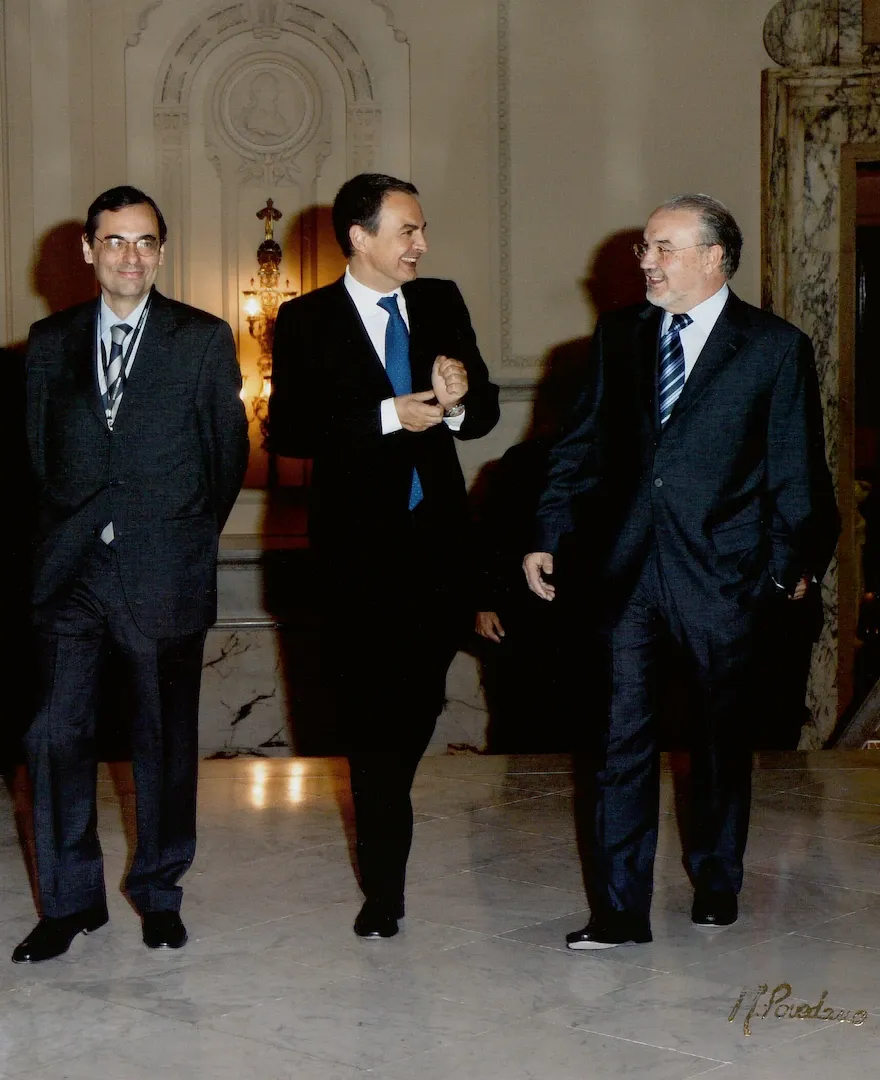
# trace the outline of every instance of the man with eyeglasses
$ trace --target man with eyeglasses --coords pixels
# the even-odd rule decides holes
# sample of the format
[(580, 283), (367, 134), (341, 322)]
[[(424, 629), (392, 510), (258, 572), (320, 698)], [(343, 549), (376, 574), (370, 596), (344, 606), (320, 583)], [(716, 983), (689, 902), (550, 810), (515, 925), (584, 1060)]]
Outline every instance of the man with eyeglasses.
[(219, 535), (241, 486), (248, 453), (247, 424), (240, 396), (241, 380), (230, 326), (212, 315), (164, 297), (153, 287), (164, 256), (166, 224), (154, 200), (136, 188), (121, 185), (100, 195), (89, 209), (82, 240), (83, 258), (94, 267), (101, 297), (33, 324), (27, 352), (27, 437), (37, 492), (38, 520), (32, 600), (40, 673), (37, 713), (24, 741), (33, 788), (35, 845), (42, 919), (12, 954), (15, 963), (36, 963), (65, 953), (77, 934), (96, 931), (108, 918), (101, 850), (96, 828), (95, 708), (101, 664), (106, 649), (127, 683), (136, 809), (137, 845), (124, 886), (142, 921), (143, 941), (150, 948), (182, 948), (188, 937), (179, 913), (182, 891), (178, 883), (194, 857), (199, 692), (205, 632), (216, 618), (216, 559)]
[(595, 331), (588, 377), (566, 432), (553, 449), (538, 516), (536, 549), (523, 560), (530, 589), (550, 601), (558, 589), (571, 589), (600, 622), (607, 648), (607, 722), (594, 738), (595, 772), (588, 785), (582, 832), (589, 852), (590, 923), (566, 937), (571, 949), (602, 949), (651, 940), (650, 913), (659, 809), (659, 691), (668, 677), (670, 659), (687, 679), (691, 749), (690, 808), (686, 862), (694, 887), (693, 924), (721, 928), (736, 922), (749, 817), (751, 762), (749, 730), (757, 689), (754, 678), (761, 625), (774, 603), (800, 603), (822, 578), (835, 546), (839, 519), (824, 453), (823, 424), (811, 342), (795, 327), (738, 299), (727, 285), (738, 267), (743, 236), (726, 207), (706, 195), (682, 195), (663, 204), (651, 216), (635, 252), (645, 276), (647, 303), (602, 317)]

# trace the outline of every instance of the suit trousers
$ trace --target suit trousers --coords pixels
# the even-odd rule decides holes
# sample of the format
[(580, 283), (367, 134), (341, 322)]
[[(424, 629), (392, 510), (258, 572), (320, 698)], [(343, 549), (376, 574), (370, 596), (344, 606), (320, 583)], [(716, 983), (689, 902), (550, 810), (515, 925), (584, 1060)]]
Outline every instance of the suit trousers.
[(413, 815), (410, 792), (414, 776), (444, 705), (447, 672), (463, 634), (466, 618), (462, 608), (462, 584), (444, 582), (439, 541), (428, 514), (419, 506), (411, 514), (392, 551), (386, 549), (381, 565), (393, 567), (393, 577), (377, 575), (376, 566), (359, 570), (351, 564), (337, 580), (337, 609), (345, 613), (336, 623), (345, 627), (335, 646), (338, 697), (351, 775), (351, 786), (355, 815), (357, 860), (361, 886), (367, 897), (382, 900), (402, 910), (406, 869), (413, 833)]
[(751, 791), (751, 756), (746, 723), (754, 698), (755, 614), (733, 602), (720, 611), (686, 612), (679, 606), (664, 574), (656, 549), (647, 558), (634, 592), (607, 637), (609, 721), (599, 740), (598, 765), (587, 800), (588, 823), (585, 836), (592, 906), (629, 912), (647, 918), (650, 909), (659, 814), (659, 693), (667, 675), (663, 664), (674, 650), (689, 684), (690, 791), (689, 823), (685, 830), (686, 865), (694, 883), (710, 889), (741, 890)]
[(111, 642), (129, 692), (133, 773), (136, 798), (136, 849), (124, 886), (138, 912), (180, 910), (182, 891), (177, 883), (191, 864), (195, 853), (198, 746), (198, 707), (205, 631), (161, 639), (149, 639), (138, 629), (126, 602), (115, 550), (98, 540), (94, 543), (75, 582), (63, 595), (35, 611), (41, 694), (36, 714), (25, 740), (34, 793), (34, 827), (42, 914), (56, 918), (106, 904), (102, 854), (97, 832), (96, 787), (96, 708), (102, 654)]

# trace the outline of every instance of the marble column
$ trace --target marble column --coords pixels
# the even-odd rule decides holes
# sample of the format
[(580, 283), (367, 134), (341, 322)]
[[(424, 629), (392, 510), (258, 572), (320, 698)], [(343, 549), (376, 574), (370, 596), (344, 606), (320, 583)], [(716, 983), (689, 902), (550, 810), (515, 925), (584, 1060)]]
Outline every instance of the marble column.
[[(767, 52), (784, 68), (765, 70), (763, 91), (763, 301), (766, 306), (803, 329), (814, 342), (825, 416), (828, 459), (833, 474), (840, 482), (839, 498), (844, 509), (851, 504), (852, 473), (846, 457), (852, 422), (851, 403), (841, 397), (841, 323), (846, 320), (847, 298), (841, 296), (841, 203), (842, 163), (850, 147), (875, 143), (880, 158), (880, 49), (861, 44), (861, 0), (784, 0), (773, 8), (764, 27)], [(836, 558), (823, 585), (827, 624), (814, 655), (808, 698), (813, 717), (802, 738), (801, 748), (821, 748), (836, 724), (838, 711), (838, 623), (840, 567)]]

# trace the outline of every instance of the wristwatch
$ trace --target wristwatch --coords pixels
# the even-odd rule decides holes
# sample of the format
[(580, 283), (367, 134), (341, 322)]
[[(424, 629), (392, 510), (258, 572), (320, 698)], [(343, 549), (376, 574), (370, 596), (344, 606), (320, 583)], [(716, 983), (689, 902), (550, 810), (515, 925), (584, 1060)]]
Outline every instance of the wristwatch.
[(444, 417), (449, 418), (457, 417), (463, 414), (465, 410), (465, 405), (463, 401), (459, 401), (454, 405), (447, 409), (444, 409)]

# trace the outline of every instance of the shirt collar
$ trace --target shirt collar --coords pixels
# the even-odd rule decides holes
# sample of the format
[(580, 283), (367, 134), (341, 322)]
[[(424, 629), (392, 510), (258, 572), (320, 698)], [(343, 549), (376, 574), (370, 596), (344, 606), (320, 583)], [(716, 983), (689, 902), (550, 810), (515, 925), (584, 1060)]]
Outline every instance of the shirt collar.
[(344, 284), (361, 315), (372, 315), (377, 313), (378, 301), (387, 296), (395, 296), (402, 299), (402, 293), (399, 287), (391, 292), (378, 292), (358, 281), (351, 272), (347, 265), (344, 277)]
[(100, 302), (100, 332), (102, 336), (108, 334), (112, 327), (120, 323), (125, 323), (133, 329), (137, 326), (146, 305), (150, 297), (149, 292), (131, 313), (123, 319), (118, 316), (109, 306), (102, 295)]
[[(708, 336), (726, 304), (730, 291), (726, 282), (717, 292), (691, 309), (687, 313), (695, 324)], [(671, 322), (672, 315), (666, 311), (663, 322), (663, 330), (667, 329)]]

